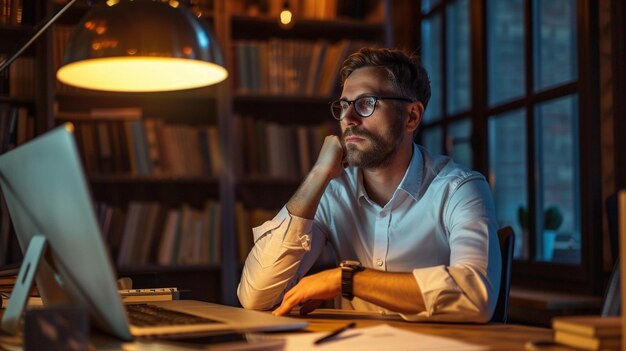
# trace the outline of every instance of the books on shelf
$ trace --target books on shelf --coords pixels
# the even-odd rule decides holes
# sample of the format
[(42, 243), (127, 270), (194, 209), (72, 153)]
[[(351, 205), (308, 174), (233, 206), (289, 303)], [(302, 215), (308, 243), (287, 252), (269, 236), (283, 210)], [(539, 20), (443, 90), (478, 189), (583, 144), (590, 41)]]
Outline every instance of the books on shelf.
[(234, 137), (237, 142), (237, 152), (242, 156), (236, 160), (235, 168), (236, 172), (257, 176), (270, 176), (276, 178), (298, 178), (307, 174), (316, 160), (324, 139), (328, 134), (338, 134), (336, 123), (332, 120), (316, 125), (288, 125), (256, 119), (250, 116), (233, 115), (233, 123), (239, 127), (234, 129), (236, 134)]
[(237, 236), (237, 244), (239, 261), (243, 264), (254, 244), (252, 228), (256, 227), (273, 218), (278, 213), (279, 209), (247, 208), (240, 202), (235, 203), (236, 230)]
[(233, 59), (236, 81), (236, 92), (243, 94), (299, 95), (314, 96), (331, 96), (338, 87), (338, 71), (341, 64), (348, 55), (361, 47), (374, 45), (366, 41), (343, 40), (333, 43), (323, 40), (312, 41), (295, 40), (271, 39), (267, 41), (251, 40), (240, 40), (233, 43)]
[(33, 138), (35, 134), (35, 119), (33, 115), (26, 106), (20, 106), (2, 103), (4, 104), (0, 104), (0, 154), (9, 151), (14, 148), (25, 143)]
[(221, 155), (217, 125), (191, 125), (166, 123), (163, 119), (148, 118), (142, 119), (142, 109), (129, 107), (130, 108), (94, 109), (85, 113), (57, 112), (56, 119), (73, 121), (77, 145), (88, 174), (127, 174), (145, 176), (218, 176), (222, 169)]
[(221, 260), (221, 240), (220, 203), (210, 200), (205, 203), (204, 208), (194, 208), (185, 204), (178, 208), (170, 208), (159, 202), (143, 202), (133, 201), (128, 204), (128, 209), (124, 211), (116, 207), (100, 203), (96, 207), (103, 236), (109, 248), (114, 261), (121, 267), (127, 266), (156, 264), (161, 265), (193, 265), (218, 264)]
[(605, 317), (599, 316), (563, 316), (553, 318), (552, 323), (552, 327), (554, 331), (554, 341), (557, 343), (582, 349), (591, 350), (621, 350), (621, 317), (609, 316)]

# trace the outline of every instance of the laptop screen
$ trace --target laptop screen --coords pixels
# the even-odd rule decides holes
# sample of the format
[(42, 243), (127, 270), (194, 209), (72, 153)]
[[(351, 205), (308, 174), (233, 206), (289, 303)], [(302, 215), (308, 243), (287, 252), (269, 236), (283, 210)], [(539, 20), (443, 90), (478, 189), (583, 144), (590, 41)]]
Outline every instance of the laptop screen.
[(45, 304), (51, 306), (68, 303), (86, 308), (90, 314), (92, 322), (103, 330), (124, 340), (132, 339), (121, 300), (116, 287), (114, 269), (105, 247), (73, 135), (74, 125), (67, 123), (44, 134), (0, 157), (0, 185), (12, 219), (20, 246), (25, 251), (32, 237), (39, 234), (46, 238), (48, 246), (37, 271), (36, 280), (38, 289)]

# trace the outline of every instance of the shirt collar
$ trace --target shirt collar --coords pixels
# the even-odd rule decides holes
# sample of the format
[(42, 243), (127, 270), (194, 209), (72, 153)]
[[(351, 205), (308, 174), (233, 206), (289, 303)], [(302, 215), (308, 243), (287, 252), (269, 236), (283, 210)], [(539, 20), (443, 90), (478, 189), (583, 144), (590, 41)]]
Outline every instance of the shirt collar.
[(423, 168), (424, 158), (422, 153), (422, 149), (417, 146), (417, 144), (413, 143), (413, 155), (406, 173), (404, 177), (399, 186), (399, 189), (401, 189), (408, 193), (413, 199), (417, 201), (419, 197), (419, 190), (422, 182), (423, 174)]
[[(424, 158), (422, 154), (422, 150), (413, 142), (413, 154), (406, 172), (398, 188), (409, 194), (413, 199), (417, 201), (419, 197), (419, 190), (422, 180), (423, 162)], [(357, 187), (357, 198), (360, 205), (361, 202), (361, 198), (371, 202), (365, 190), (363, 182), (363, 175), (360, 169), (356, 168), (357, 182), (356, 180)]]

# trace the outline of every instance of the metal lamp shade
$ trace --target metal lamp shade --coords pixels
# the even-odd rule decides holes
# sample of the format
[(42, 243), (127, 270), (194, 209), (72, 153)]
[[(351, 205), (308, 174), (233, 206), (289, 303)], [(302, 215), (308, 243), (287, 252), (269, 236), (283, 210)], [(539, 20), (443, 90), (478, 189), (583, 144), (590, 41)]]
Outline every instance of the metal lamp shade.
[(57, 71), (57, 79), (66, 84), (88, 89), (125, 92), (145, 92), (178, 90), (202, 87), (223, 81), (228, 75), (223, 63), (223, 58), (217, 42), (208, 27), (200, 22), (191, 11), (182, 6), (174, 7), (168, 3), (150, 0), (123, 0), (113, 5), (96, 8), (86, 15), (74, 31), (66, 50), (62, 67)]

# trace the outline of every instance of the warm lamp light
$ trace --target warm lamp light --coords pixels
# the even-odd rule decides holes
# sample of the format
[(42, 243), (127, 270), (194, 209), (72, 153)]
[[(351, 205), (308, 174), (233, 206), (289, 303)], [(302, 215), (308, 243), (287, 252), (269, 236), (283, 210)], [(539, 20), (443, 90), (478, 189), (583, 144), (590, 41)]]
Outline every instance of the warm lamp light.
[(294, 18), (293, 13), (290, 8), (288, 0), (283, 3), (283, 8), (279, 14), (279, 18), (278, 18), (280, 26), (285, 29), (290, 29), (294, 24)]
[[(124, 92), (146, 92), (178, 90), (202, 87), (217, 83), (226, 79), (228, 75), (220, 48), (209, 28), (205, 25), (187, 8), (179, 5), (178, 0), (107, 0), (107, 6), (93, 8), (83, 19), (74, 31), (67, 46), (62, 66), (57, 73), (57, 77), (62, 83), (88, 89)], [(46, 19), (33, 36), (12, 56), (0, 64), (0, 72), (6, 68), (77, 0), (70, 0), (58, 13)]]
[(118, 2), (110, 1), (110, 6), (96, 8), (86, 15), (76, 28), (67, 47), (62, 67), (57, 71), (57, 79), (66, 84), (88, 89), (127, 92), (144, 92), (177, 90), (201, 87), (221, 82), (229, 76), (223, 65), (222, 54), (210, 30), (197, 19), (192, 12), (176, 1), (138, 0), (122, 0)]

